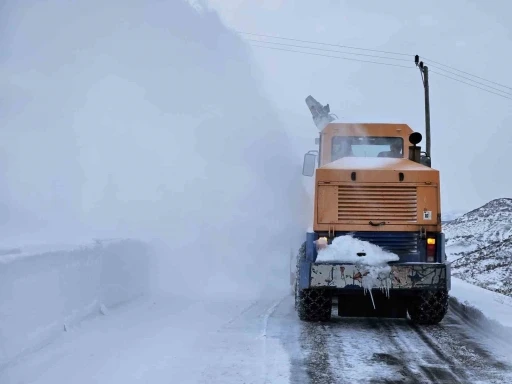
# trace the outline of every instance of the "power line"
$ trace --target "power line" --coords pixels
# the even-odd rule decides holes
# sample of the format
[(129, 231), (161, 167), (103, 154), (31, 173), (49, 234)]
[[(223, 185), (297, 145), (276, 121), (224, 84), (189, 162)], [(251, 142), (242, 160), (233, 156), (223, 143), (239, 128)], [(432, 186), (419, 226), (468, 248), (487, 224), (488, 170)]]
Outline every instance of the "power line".
[[(428, 64), (429, 67), (436, 68), (444, 71), (453, 75), (458, 76), (462, 78), (484, 86), (502, 93), (512, 96), (512, 93), (500, 89), (475, 80), (473, 80), (465, 76), (457, 74), (457, 73), (449, 71), (439, 67), (439, 66)], [(507, 89), (509, 87), (503, 86)]]
[(276, 45), (293, 47), (310, 49), (319, 51), (332, 52), (353, 55), (371, 57), (391, 60), (400, 61), (410, 62), (412, 60), (409, 59), (380, 56), (368, 54), (360, 53), (356, 53), (329, 49), (312, 47), (290, 44), (259, 40), (257, 39), (245, 39), (246, 41), (250, 41), (254, 42), (274, 44)]
[[(429, 61), (429, 62), (437, 64), (465, 74), (488, 82), (502, 87), (505, 88), (512, 90), (512, 87), (507, 86), (490, 80), (472, 74), (444, 64), (438, 62), (427, 58), (423, 58), (424, 61)], [(448, 72), (450, 72), (444, 69), (440, 68), (438, 68), (440, 69)]]
[[(250, 44), (251, 46), (283, 51), (316, 56), (347, 60), (352, 61), (368, 63), (380, 65), (392, 66), (402, 68), (411, 69), (415, 68), (396, 64), (373, 61), (367, 60), (363, 60), (352, 58), (321, 54), (319, 53), (305, 52), (296, 50), (274, 47), (254, 44)], [(502, 94), (495, 92), (489, 90), (475, 85), (447, 75), (431, 70), (429, 72), (448, 78), (479, 89), (496, 95), (504, 98), (512, 100), (512, 97), (508, 97)]]
[(336, 56), (330, 55), (326, 55), (318, 53), (306, 52), (288, 49), (254, 44), (249, 44), (253, 46), (264, 48), (290, 52), (299, 53), (317, 56), (327, 57), (331, 58), (347, 60), (359, 62), (369, 63), (382, 65), (391, 66), (409, 69), (416, 69), (412, 66), (406, 66), (397, 64), (378, 62), (374, 61), (357, 59), (353, 58)]
[[(316, 44), (324, 46), (338, 47), (371, 52), (378, 52), (393, 55), (414, 57), (414, 55), (405, 53), (371, 49), (366, 48), (334, 44), (326, 43), (315, 41), (304, 40), (293, 38), (276, 36), (265, 34), (252, 33), (240, 31), (236, 31), (241, 34), (278, 39), (312, 44)], [(441, 63), (422, 56), (423, 61), (433, 63), (453, 70), (484, 81), (512, 91), (512, 87), (493, 81), (484, 78)], [(466, 79), (473, 82), (498, 91), (501, 92), (512, 95), (507, 92), (490, 86), (457, 74), (431, 64), (428, 64), (432, 67)], [(306, 48), (318, 50), (318, 48), (306, 47)], [(396, 58), (387, 58), (385, 59), (396, 60)], [(355, 53), (346, 53), (349, 54), (355, 55)], [(381, 57), (373, 56), (377, 59)], [(278, 44), (278, 43), (269, 42), (269, 43)], [(401, 59), (405, 61), (407, 59)], [(461, 81), (459, 82), (466, 83)], [(449, 76), (443, 75), (447, 77)]]
[(263, 34), (259, 34), (246, 32), (238, 31), (238, 33), (243, 34), (264, 37), (279, 39), (300, 42), (305, 43), (316, 44), (326, 46), (330, 46), (335, 47), (352, 49), (366, 51), (374, 52), (383, 53), (402, 56), (409, 56), (413, 57), (414, 55), (410, 54), (395, 52), (379, 50), (357, 47), (342, 45), (325, 43), (321, 42), (313, 41), (303, 40), (292, 38), (282, 37)]
[(502, 94), (495, 92), (489, 90), (461, 80), (435, 71), (429, 70), (429, 73), (432, 73), (448, 78), (468, 85), (482, 90), (488, 92), (502, 97), (508, 99), (512, 100), (512, 97), (508, 97)]
[[(310, 49), (319, 51), (339, 53), (353, 55), (363, 56), (384, 59), (403, 61), (408, 61), (410, 60), (399, 58), (393, 58), (387, 57), (368, 54), (354, 53), (328, 49), (322, 48), (310, 47), (292, 44), (280, 43), (265, 41), (254, 39), (245, 39), (248, 41), (262, 43), (266, 43), (297, 48)], [(430, 67), (437, 68), (445, 71), (451, 74), (484, 86), (502, 93), (512, 96), (512, 93), (504, 91), (498, 88), (493, 87), (484, 83), (473, 80), (467, 77), (441, 68), (435, 65), (429, 64)], [(471, 84), (461, 81), (461, 82), (466, 84), (471, 85)], [(439, 74), (440, 73), (431, 71), (433, 73)], [(445, 77), (452, 78), (450, 77), (445, 75)], [(483, 89), (478, 87), (476, 88)]]

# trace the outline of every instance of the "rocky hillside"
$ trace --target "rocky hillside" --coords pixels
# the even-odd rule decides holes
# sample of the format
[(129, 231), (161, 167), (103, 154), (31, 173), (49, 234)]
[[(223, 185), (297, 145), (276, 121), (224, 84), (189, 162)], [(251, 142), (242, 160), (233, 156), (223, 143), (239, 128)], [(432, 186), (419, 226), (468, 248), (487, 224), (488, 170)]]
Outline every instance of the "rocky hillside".
[(444, 225), (443, 229), (446, 235), (446, 252), (449, 260), (453, 262), (452, 267), (452, 275), (479, 286), (506, 294), (512, 295), (512, 199), (503, 198), (494, 200)]

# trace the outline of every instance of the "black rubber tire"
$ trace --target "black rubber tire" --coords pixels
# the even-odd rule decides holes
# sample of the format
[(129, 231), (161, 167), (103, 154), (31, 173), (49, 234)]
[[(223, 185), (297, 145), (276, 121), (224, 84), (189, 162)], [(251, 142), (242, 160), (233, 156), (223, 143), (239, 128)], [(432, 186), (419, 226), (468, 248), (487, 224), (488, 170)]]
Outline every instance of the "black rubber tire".
[(330, 320), (332, 309), (332, 297), (327, 289), (305, 289), (301, 290), (298, 290), (297, 301), (297, 311), (300, 320), (313, 322), (320, 321), (325, 322)]
[(413, 323), (424, 325), (434, 325), (440, 323), (447, 313), (449, 304), (449, 296), (447, 290), (441, 290), (437, 291), (425, 291), (415, 296), (410, 302), (408, 306), (408, 313)]

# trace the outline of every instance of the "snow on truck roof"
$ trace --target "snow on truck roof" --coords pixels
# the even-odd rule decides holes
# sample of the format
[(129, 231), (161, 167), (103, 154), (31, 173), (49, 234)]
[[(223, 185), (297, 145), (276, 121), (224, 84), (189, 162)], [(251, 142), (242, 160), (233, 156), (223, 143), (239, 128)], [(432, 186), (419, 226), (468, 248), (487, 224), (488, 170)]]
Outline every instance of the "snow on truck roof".
[(404, 158), (364, 157), (352, 157), (344, 157), (321, 166), (319, 169), (340, 169), (363, 170), (401, 170), (428, 171), (432, 172), (433, 169), (424, 165), (414, 162)]
[(368, 135), (375, 136), (398, 136), (407, 137), (414, 132), (410, 126), (406, 124), (396, 123), (330, 123), (325, 126), (321, 133), (333, 135), (339, 134), (340, 135), (347, 135), (364, 136)]

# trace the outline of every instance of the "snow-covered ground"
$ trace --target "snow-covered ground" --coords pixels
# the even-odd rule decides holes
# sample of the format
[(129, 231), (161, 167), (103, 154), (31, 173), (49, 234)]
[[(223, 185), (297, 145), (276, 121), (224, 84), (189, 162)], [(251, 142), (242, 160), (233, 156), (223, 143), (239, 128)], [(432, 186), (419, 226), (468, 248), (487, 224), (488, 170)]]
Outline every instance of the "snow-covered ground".
[(139, 300), (113, 311), (107, 315), (90, 320), (70, 329), (57, 340), (36, 353), (10, 364), (0, 372), (0, 382), (5, 384), (16, 383), (130, 383), (202, 383), (264, 382), (265, 376), (272, 377), (271, 382), (288, 383), (288, 360), (282, 346), (275, 340), (266, 337), (268, 318), (282, 298), (274, 292), (269, 297), (261, 298), (216, 299), (211, 296), (208, 300), (179, 296), (155, 296), (149, 300)]
[(488, 290), (466, 282), (458, 278), (452, 278), (452, 289), (449, 294), (468, 309), (468, 311), (475, 310), (479, 312), (486, 318), (499, 324), (504, 327), (508, 327), (510, 332), (512, 332), (512, 297)]
[(117, 306), (138, 298), (149, 293), (151, 289), (150, 275), (153, 261), (152, 252), (146, 243), (130, 240), (98, 242), (71, 249), (67, 247), (47, 246), (37, 252), (35, 248), (27, 247), (30, 251), (0, 256), (0, 366), (42, 347), (60, 336), (72, 326)]
[[(285, 288), (273, 289), (256, 296), (232, 298), (228, 300), (211, 297), (207, 300), (181, 296), (163, 295), (134, 301), (107, 314), (72, 327), (58, 339), (41, 350), (4, 366), (0, 373), (0, 382), (7, 384), (16, 383), (50, 384), (69, 382), (78, 383), (226, 383), (275, 383), (382, 382), (397, 380), (401, 382), (451, 383), (456, 382), (487, 383), (502, 383), (512, 379), (511, 356), (512, 328), (504, 328), (510, 320), (511, 303), (500, 302), (499, 295), (492, 293), (493, 300), (491, 305), (488, 292), (456, 280), (453, 293), (457, 299), (441, 326), (413, 328), (407, 321), (370, 319), (340, 319), (335, 317), (328, 325), (298, 322), (293, 306), (293, 298)], [(478, 312), (455, 303), (468, 301), (501, 321), (492, 330), (488, 321), (477, 316)], [(501, 339), (495, 339), (498, 331)]]

